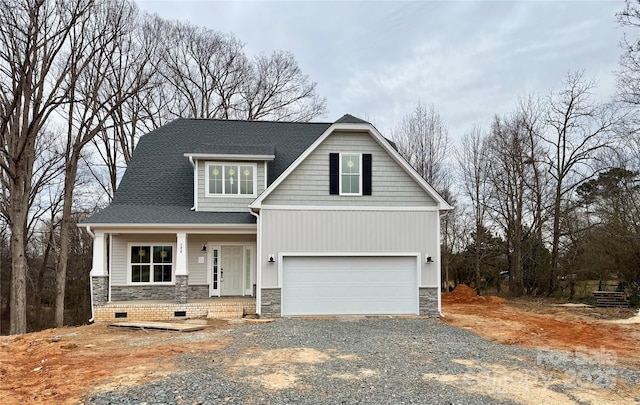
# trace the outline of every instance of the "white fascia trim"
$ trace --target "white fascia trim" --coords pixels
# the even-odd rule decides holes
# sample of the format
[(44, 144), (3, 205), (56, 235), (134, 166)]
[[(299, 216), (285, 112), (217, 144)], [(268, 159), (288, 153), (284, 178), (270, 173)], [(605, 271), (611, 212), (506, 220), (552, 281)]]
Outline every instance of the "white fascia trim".
[(334, 123), (277, 178), (250, 206), (253, 209), (260, 209), (262, 201), (272, 193), (282, 182), (287, 177), (334, 131), (357, 132), (367, 131), (376, 141), (425, 191), (437, 201), (439, 210), (448, 211), (454, 208), (446, 202), (411, 166), (391, 145), (378, 131), (374, 126), (368, 123), (351, 124), (345, 123)]
[(439, 289), (440, 287), (436, 285), (420, 285), (419, 288), (437, 288)]
[(272, 288), (283, 288), (282, 280), (283, 274), (283, 261), (284, 257), (363, 257), (415, 257), (417, 262), (416, 266), (417, 276), (416, 280), (418, 285), (420, 284), (421, 276), (421, 252), (381, 252), (377, 251), (373, 252), (350, 252), (340, 251), (338, 252), (280, 252), (278, 255), (278, 270), (278, 282), (276, 287), (269, 287)]
[(425, 192), (435, 199), (438, 204), (439, 209), (445, 211), (452, 210), (454, 207), (447, 203), (441, 195), (417, 173), (415, 169), (403, 158), (397, 150), (393, 148), (389, 142), (383, 137), (373, 125), (370, 125), (370, 129), (369, 132), (382, 148), (386, 150), (391, 156), (405, 171), (408, 174), (422, 187)]
[(191, 159), (202, 160), (214, 160), (237, 161), (272, 161), (275, 159), (275, 155), (266, 155), (244, 154), (214, 154), (192, 153), (186, 153), (183, 155)]
[(123, 234), (139, 233), (143, 234), (148, 233), (165, 233), (169, 234), (176, 233), (181, 231), (190, 234), (256, 234), (258, 227), (254, 224), (230, 224), (226, 225), (198, 224), (183, 225), (169, 224), (92, 224), (92, 227), (106, 233)]
[(410, 212), (435, 212), (441, 210), (435, 206), (401, 206), (397, 207), (381, 206), (362, 206), (358, 205), (350, 206), (333, 206), (329, 205), (319, 206), (282, 205), (281, 205), (262, 205), (260, 209), (267, 210), (291, 210), (314, 211), (387, 211), (391, 212), (395, 211)]

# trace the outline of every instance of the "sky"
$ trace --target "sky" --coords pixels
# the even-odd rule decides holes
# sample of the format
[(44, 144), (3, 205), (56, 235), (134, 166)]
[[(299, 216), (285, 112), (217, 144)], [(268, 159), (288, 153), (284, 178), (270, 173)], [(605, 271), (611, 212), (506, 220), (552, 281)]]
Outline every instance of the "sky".
[(318, 93), (327, 99), (328, 114), (316, 121), (332, 122), (347, 113), (369, 120), (384, 134), (388, 136), (419, 102), (433, 105), (439, 112), (453, 139), (458, 140), (475, 125), (488, 129), (494, 114), (505, 115), (514, 110), (519, 97), (533, 94), (544, 97), (553, 89), (559, 90), (568, 72), (584, 70), (587, 78), (594, 79), (598, 85), (593, 95), (600, 101), (609, 101), (615, 90), (615, 73), (621, 53), (619, 45), (623, 34), (614, 15), (624, 7), (623, 1), (460, 1), (444, 2), (416, 1), (409, 2), (357, 1), (251, 1), (233, 2), (211, 1), (165, 1), (144, 0), (136, 2), (140, 8), (168, 19), (186, 20), (225, 33), (232, 33), (244, 43), (248, 56), (286, 49), (294, 54), (302, 70), (317, 86)]

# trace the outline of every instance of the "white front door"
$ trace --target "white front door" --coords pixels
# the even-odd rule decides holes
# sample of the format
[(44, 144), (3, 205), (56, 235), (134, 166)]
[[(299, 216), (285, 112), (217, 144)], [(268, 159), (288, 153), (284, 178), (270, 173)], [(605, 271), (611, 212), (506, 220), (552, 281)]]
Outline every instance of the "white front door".
[(221, 246), (220, 251), (220, 295), (225, 296), (239, 296), (243, 295), (243, 258), (244, 246)]

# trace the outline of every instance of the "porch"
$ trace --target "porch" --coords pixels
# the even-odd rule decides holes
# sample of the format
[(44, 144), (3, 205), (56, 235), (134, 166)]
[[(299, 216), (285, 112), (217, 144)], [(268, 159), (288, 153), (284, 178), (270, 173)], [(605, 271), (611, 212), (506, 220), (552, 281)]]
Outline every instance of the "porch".
[(94, 307), (94, 322), (111, 322), (120, 320), (139, 321), (156, 321), (179, 320), (198, 318), (222, 319), (239, 318), (256, 313), (256, 301), (254, 297), (216, 297), (208, 299), (193, 299), (186, 303), (179, 303), (169, 300), (151, 300), (117, 301)]

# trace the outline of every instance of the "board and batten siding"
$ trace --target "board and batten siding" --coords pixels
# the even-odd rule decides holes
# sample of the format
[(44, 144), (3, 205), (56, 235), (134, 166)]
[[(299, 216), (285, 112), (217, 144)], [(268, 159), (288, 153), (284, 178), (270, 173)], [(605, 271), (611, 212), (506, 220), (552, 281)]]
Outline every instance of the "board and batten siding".
[[(278, 263), (268, 263), (267, 255), (273, 254), (276, 258), (281, 253), (309, 253), (320, 252), (324, 254), (350, 252), (395, 253), (421, 253), (421, 286), (435, 286), (439, 285), (437, 255), (438, 247), (437, 232), (438, 211), (350, 211), (265, 209), (261, 210), (263, 254), (261, 260), (263, 288), (281, 287), (278, 278)], [(432, 256), (434, 263), (424, 263), (428, 255)]]
[[(249, 198), (224, 196), (216, 197), (206, 197), (205, 173), (207, 161), (197, 160), (197, 192), (198, 200), (197, 211), (204, 211), (233, 212), (244, 211), (248, 211), (248, 205), (255, 200), (255, 197), (247, 197)], [(257, 178), (257, 196), (265, 189), (265, 173), (264, 162), (225, 162), (222, 164), (251, 164), (255, 163), (257, 166), (256, 174)]]
[[(367, 132), (333, 132), (263, 201), (263, 205), (312, 205), (355, 206), (359, 205), (378, 206), (435, 206), (436, 203), (375, 140)], [(372, 153), (372, 196), (342, 196), (329, 194), (329, 153)]]

